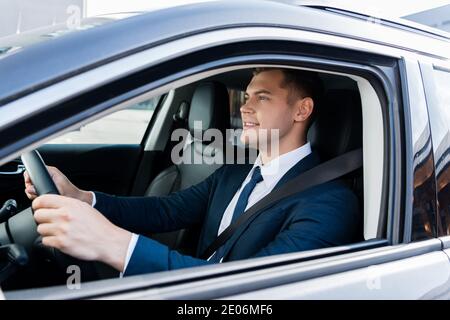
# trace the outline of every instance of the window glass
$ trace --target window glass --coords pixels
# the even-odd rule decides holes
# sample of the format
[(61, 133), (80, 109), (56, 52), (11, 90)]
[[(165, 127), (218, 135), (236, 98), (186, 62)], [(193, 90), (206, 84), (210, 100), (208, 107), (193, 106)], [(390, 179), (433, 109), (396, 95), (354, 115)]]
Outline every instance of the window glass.
[(432, 141), (427, 109), (426, 99), (419, 67), (418, 62), (406, 62), (411, 64), (408, 69), (408, 73), (407, 77), (408, 81), (409, 101), (411, 117), (410, 116), (412, 138), (413, 156), (413, 178), (412, 221), (411, 240), (415, 241), (435, 237), (436, 235), (436, 216), (437, 212), (436, 203), (436, 195), (435, 172), (433, 160), (433, 156)]
[(436, 183), (438, 207), (438, 227), (439, 235), (450, 235), (450, 72), (439, 69), (434, 69), (433, 74), (433, 85), (431, 88), (435, 93), (428, 103), (433, 144), (435, 168), (436, 174)]
[(230, 89), (229, 88), (230, 112), (230, 118), (231, 128), (235, 129), (242, 128), (242, 122), (240, 110), (241, 106), (244, 104), (245, 100), (245, 92), (240, 90)]
[(109, 115), (83, 126), (77, 130), (65, 134), (49, 142), (51, 144), (139, 144), (142, 140), (151, 118), (160, 98), (156, 97), (134, 105), (126, 109), (115, 112)]

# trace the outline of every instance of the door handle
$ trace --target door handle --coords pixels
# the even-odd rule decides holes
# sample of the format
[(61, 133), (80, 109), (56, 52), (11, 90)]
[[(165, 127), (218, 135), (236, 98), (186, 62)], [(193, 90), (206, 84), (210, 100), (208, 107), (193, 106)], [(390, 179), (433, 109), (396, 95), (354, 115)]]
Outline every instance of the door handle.
[(17, 175), (22, 175), (25, 170), (25, 166), (21, 164), (20, 164), (18, 165), (17, 166), (17, 170), (15, 171), (8, 172), (4, 172), (0, 171), (0, 175), (11, 176), (9, 177)]

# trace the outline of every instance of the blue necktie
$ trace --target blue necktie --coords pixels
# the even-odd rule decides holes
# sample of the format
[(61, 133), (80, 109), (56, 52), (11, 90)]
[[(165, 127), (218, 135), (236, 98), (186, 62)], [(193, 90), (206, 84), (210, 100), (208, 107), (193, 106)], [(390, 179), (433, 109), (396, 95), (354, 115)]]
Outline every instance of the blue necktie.
[[(246, 184), (241, 193), (236, 204), (236, 205), (230, 225), (240, 217), (244, 212), (247, 206), (249, 197), (256, 185), (263, 180), (261, 173), (260, 166), (255, 167), (255, 168), (250, 181)], [(223, 257), (225, 245), (222, 245), (214, 254), (209, 261), (219, 262), (222, 257)]]
[(256, 185), (263, 180), (263, 178), (261, 174), (261, 170), (259, 166), (255, 167), (254, 171), (250, 180), (245, 186), (242, 191), (238, 199), (233, 215), (230, 225), (235, 221), (244, 213), (245, 209), (247, 206), (249, 197)]

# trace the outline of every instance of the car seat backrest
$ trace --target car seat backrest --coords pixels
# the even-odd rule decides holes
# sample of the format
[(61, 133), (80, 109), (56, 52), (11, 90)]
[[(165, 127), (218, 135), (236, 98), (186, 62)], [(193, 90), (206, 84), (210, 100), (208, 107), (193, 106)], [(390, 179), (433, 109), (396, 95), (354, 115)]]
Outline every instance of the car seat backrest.
[(326, 92), (323, 98), (319, 103), (319, 108), (317, 116), (308, 133), (308, 140), (311, 141), (312, 146), (319, 154), (322, 161), (328, 160), (349, 151), (362, 147), (362, 120), (361, 99), (358, 91), (343, 89), (333, 89)]
[[(146, 196), (164, 196), (176, 191), (185, 189), (204, 180), (222, 165), (222, 161), (214, 163), (219, 157), (223, 157), (223, 146), (226, 141), (209, 141), (212, 139), (202, 137), (207, 129), (217, 129), (225, 140), (225, 131), (229, 128), (230, 122), (228, 90), (224, 85), (216, 82), (207, 82), (199, 85), (195, 90), (192, 98), (187, 122), (190, 133), (183, 148), (180, 164), (173, 165), (161, 172), (151, 183), (145, 193)], [(194, 253), (199, 232), (194, 230), (181, 230), (150, 235), (152, 238), (172, 248), (188, 254)]]
[[(333, 89), (326, 92), (322, 100), (320, 101), (319, 110), (315, 121), (308, 132), (308, 140), (312, 143), (312, 148), (318, 152), (322, 162), (329, 160), (345, 153), (362, 147), (362, 108), (360, 95), (358, 91), (345, 89)], [(360, 211), (360, 230), (354, 241), (363, 241), (363, 212), (364, 202), (363, 179), (363, 170), (361, 168), (341, 178), (353, 191), (358, 196)]]
[(211, 143), (210, 139), (203, 141), (203, 135), (207, 129), (218, 129), (225, 138), (225, 131), (229, 126), (230, 117), (229, 114), (229, 101), (227, 88), (223, 84), (215, 82), (200, 83), (195, 90), (191, 101), (188, 119), (188, 128), (191, 136), (187, 139), (181, 157), (182, 163), (168, 168), (161, 172), (152, 182), (146, 190), (145, 195), (150, 196), (163, 196), (175, 191), (181, 190), (202, 181), (220, 167), (220, 163), (211, 165), (209, 164), (214, 157), (222, 156), (222, 148), (215, 148), (214, 145), (218, 142)]

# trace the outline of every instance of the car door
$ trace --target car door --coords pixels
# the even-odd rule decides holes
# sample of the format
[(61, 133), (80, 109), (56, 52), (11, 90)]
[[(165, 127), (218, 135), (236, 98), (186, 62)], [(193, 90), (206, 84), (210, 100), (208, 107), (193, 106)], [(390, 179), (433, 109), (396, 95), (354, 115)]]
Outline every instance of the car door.
[[(369, 262), (359, 257), (357, 264), (348, 261), (337, 266), (332, 261), (341, 260), (346, 254), (350, 254), (349, 259), (355, 259), (354, 255), (360, 256), (360, 252), (351, 254), (351, 252), (366, 250), (364, 254), (374, 254), (370, 249), (385, 247), (388, 242), (384, 237), (385, 230), (380, 228), (380, 238), (354, 245), (316, 251), (304, 254), (300, 253), (287, 257), (269, 257), (257, 261), (234, 263), (207, 269), (178, 272), (174, 271), (163, 277), (159, 275), (149, 275), (147, 280), (138, 285), (147, 287), (160, 286), (165, 286), (164, 291), (158, 290), (159, 294), (167, 291), (167, 295), (162, 295), (161, 297), (209, 298), (220, 297), (216, 294), (225, 294), (230, 295), (251, 289), (255, 291), (263, 286), (268, 286), (260, 279), (254, 279), (252, 275), (244, 272), (257, 268), (260, 272), (269, 273), (274, 276), (271, 282), (281, 284), (287, 279), (293, 280), (298, 278), (286, 278), (284, 274), (276, 272), (281, 267), (281, 271), (292, 268), (297, 264), (300, 271), (312, 264), (317, 265), (317, 270), (312, 273), (306, 273), (307, 276), (318, 275), (325, 273), (336, 273), (342, 270), (352, 269)], [(103, 281), (102, 286), (88, 285), (81, 291), (69, 292), (64, 288), (40, 291), (41, 296), (56, 298), (82, 297), (87, 295), (92, 296), (102, 296), (106, 294), (110, 295), (115, 293), (109, 290), (113, 289)], [(265, 62), (269, 59), (275, 59), (274, 55), (261, 54), (269, 46), (273, 48), (282, 44), (268, 41), (257, 45), (252, 43), (245, 47), (244, 53), (235, 59), (237, 67), (248, 63), (248, 50), (253, 50), (254, 53), (260, 53), (259, 62)], [(223, 66), (224, 61), (218, 58), (214, 62), (208, 61), (208, 65), (202, 65), (198, 60), (195, 70), (207, 67), (211, 68), (212, 63), (217, 70)], [(394, 254), (387, 255), (383, 252), (377, 252), (377, 259), (370, 261), (385, 261), (393, 258)], [(192, 288), (198, 285), (202, 290), (195, 292), (191, 290), (185, 291), (172, 283), (182, 281), (185, 288)], [(295, 63), (288, 55), (280, 55), (275, 58), (281, 63)], [(230, 267), (233, 274), (238, 280), (232, 279), (228, 282), (223, 282), (222, 275), (230, 272)], [(395, 232), (390, 231), (390, 238), (394, 235), (398, 238), (401, 233), (393, 223), (390, 229), (394, 228)], [(8, 297), (27, 296), (27, 292), (18, 292), (8, 293)], [(161, 111), (155, 121), (160, 123), (168, 115)], [(205, 278), (205, 271), (208, 275), (207, 286), (202, 286), (203, 281), (197, 282), (196, 278)], [(216, 290), (216, 281), (227, 284), (227, 288)], [(312, 59), (305, 56), (298, 59), (304, 63), (314, 63)], [(283, 49), (298, 50), (297, 46), (284, 45)], [(406, 250), (410, 256), (423, 248)], [(389, 78), (392, 73), (393, 69), (387, 66), (386, 71)], [(364, 61), (365, 67), (367, 67), (367, 57), (360, 56), (360, 61)], [(400, 219), (399, 214), (388, 214), (391, 218)], [(320, 258), (325, 259), (324, 266), (320, 265)], [(324, 59), (321, 63), (331, 63), (331, 60)], [(300, 272), (296, 276), (305, 277), (304, 273)], [(236, 46), (228, 49), (233, 50), (236, 55)], [(146, 145), (151, 145), (151, 139), (147, 140)], [(283, 266), (272, 269), (275, 264)], [(226, 56), (227, 52), (222, 49), (222, 54)], [(204, 51), (201, 56), (209, 57)], [(180, 68), (187, 67), (183, 64), (179, 64)], [(216, 47), (210, 51), (216, 53)], [(244, 276), (249, 281), (243, 281)], [(361, 68), (355, 64), (354, 68)], [(384, 63), (389, 66), (392, 63)], [(396, 139), (391, 135), (390, 139)], [(242, 42), (237, 44), (242, 46)]]
[[(420, 66), (423, 78), (427, 102), (428, 110), (430, 117), (430, 123), (433, 140), (434, 161), (436, 173), (435, 177), (436, 185), (437, 213), (436, 219), (437, 223), (437, 232), (440, 240), (442, 241), (444, 251), (450, 258), (450, 163), (450, 97), (449, 93), (450, 73), (450, 64), (439, 61), (423, 61)], [(449, 293), (443, 297), (449, 299)]]
[[(443, 88), (449, 82), (444, 80), (447, 74), (433, 75), (433, 72), (449, 72), (445, 69), (433, 68), (431, 64), (423, 63), (419, 66), (420, 56), (411, 55), (403, 58), (401, 72), (404, 106), (406, 153), (405, 202), (403, 244), (367, 252), (366, 257), (349, 255), (348, 261), (365, 260), (366, 267), (355, 269), (282, 286), (239, 295), (232, 295), (227, 298), (234, 299), (267, 299), (274, 296), (286, 299), (448, 299), (450, 295), (450, 273), (448, 256), (449, 252), (448, 222), (447, 206), (439, 207), (436, 199), (446, 202), (449, 194), (439, 196), (439, 192), (445, 193), (448, 181), (443, 182), (438, 192), (436, 181), (443, 181), (442, 172), (436, 174), (439, 163), (445, 171), (449, 163), (442, 165), (442, 151), (437, 154), (435, 150), (447, 150), (449, 146), (447, 141), (449, 120), (445, 116), (449, 113), (442, 109), (449, 104), (448, 97)], [(376, 256), (386, 258), (392, 254), (393, 261), (386, 262), (373, 260)], [(342, 261), (324, 261), (322, 268), (327, 266)], [(437, 135), (437, 142), (431, 141)], [(435, 176), (441, 176), (440, 180)]]
[[(411, 243), (406, 240), (414, 235), (404, 226), (411, 226), (415, 203), (408, 205), (406, 195), (414, 192), (413, 152), (411, 133), (403, 129), (404, 114), (401, 102), (401, 89), (398, 71), (402, 52), (379, 45), (369, 45), (365, 42), (334, 37), (326, 34), (278, 27), (268, 24), (262, 27), (242, 30), (246, 26), (224, 27), (213, 30), (198, 30), (192, 35), (150, 42), (140, 51), (128, 51), (114, 60), (51, 84), (44, 89), (9, 102), (0, 111), (0, 116), (17, 106), (33, 108), (34, 116), (28, 117), (18, 114), (14, 120), (22, 126), (29, 125), (29, 132), (18, 132), (19, 127), (1, 127), (0, 136), (5, 137), (10, 133), (8, 148), (3, 144), (0, 149), (1, 161), (11, 160), (22, 151), (71, 126), (77, 127), (93, 115), (108, 114), (112, 108), (142, 95), (156, 96), (169, 91), (175, 84), (182, 85), (209, 76), (214, 71), (267, 63), (328, 69), (337, 72), (345, 70), (376, 78), (377, 87), (385, 112), (386, 154), (383, 160), (383, 185), (386, 189), (381, 201), (380, 209), (384, 228), (377, 229), (374, 239), (346, 246), (235, 262), (186, 270), (178, 270), (119, 280), (115, 279), (99, 283), (85, 284), (81, 290), (71, 291), (65, 286), (5, 293), (7, 298), (99, 298), (103, 297), (146, 298), (213, 298), (238, 297), (244, 294), (267, 294), (286, 285), (305, 285), (307, 281), (320, 281), (328, 276), (343, 279), (341, 290), (351, 281), (351, 272), (359, 273), (359, 284), (369, 290), (364, 274), (371, 266), (382, 265), (382, 272), (401, 269), (406, 265), (411, 265), (410, 275), (424, 267), (423, 262), (429, 262), (429, 271), (440, 270), (430, 282), (430, 286), (413, 291), (414, 296), (422, 295), (443, 284), (449, 270), (448, 259), (441, 250), (441, 241), (430, 236)], [(153, 130), (145, 143), (144, 151), (154, 151), (159, 140), (152, 139)], [(165, 113), (163, 109), (155, 120), (155, 127), (162, 131)], [(173, 33), (171, 19), (160, 23)], [(35, 120), (53, 115), (52, 121), (44, 123)], [(315, 289), (327, 294), (327, 282)], [(291, 290), (291, 298), (300, 297), (301, 290)], [(70, 109), (72, 113), (54, 113), (59, 108)], [(133, 23), (120, 25), (129, 33)], [(369, 287), (378, 287), (377, 276), (370, 277), (375, 279)], [(136, 32), (146, 25), (137, 20)], [(286, 7), (284, 13), (296, 21), (290, 14), (291, 7)], [(75, 102), (83, 107), (74, 111), (71, 107)], [(62, 98), (60, 89), (70, 87)], [(404, 148), (410, 151), (404, 158), (401, 152)], [(394, 293), (388, 285), (384, 294)], [(401, 272), (390, 272), (392, 278)], [(146, 18), (155, 23), (153, 15)], [(345, 48), (350, 42), (353, 50)], [(400, 277), (397, 283), (406, 284)], [(111, 87), (118, 89), (111, 94)], [(255, 8), (246, 8), (251, 12)]]
[[(401, 60), (399, 88), (403, 95), (404, 140), (406, 144), (404, 166), (406, 173), (403, 180), (395, 182), (401, 184), (404, 191), (402, 221), (396, 225), (397, 231), (391, 233), (399, 238), (397, 244), (388, 244), (382, 247), (303, 262), (288, 264), (247, 273), (165, 287), (133, 294), (123, 294), (115, 297), (122, 298), (207, 299), (216, 298), (239, 300), (258, 299), (354, 299), (439, 299), (450, 297), (450, 268), (448, 256), (449, 236), (438, 238), (435, 163), (433, 159), (432, 130), (433, 122), (429, 116), (423, 83), (435, 83), (428, 81), (422, 82), (422, 77), (418, 62), (419, 56), (408, 55)], [(439, 132), (440, 136), (445, 136), (447, 130), (444, 125), (444, 132)], [(441, 92), (440, 98), (447, 96)], [(442, 115), (438, 119), (442, 123)], [(436, 85), (431, 88), (436, 90)]]

